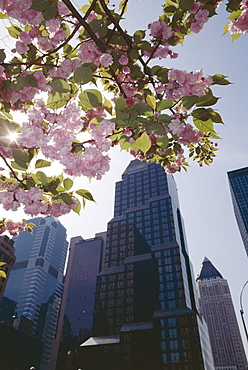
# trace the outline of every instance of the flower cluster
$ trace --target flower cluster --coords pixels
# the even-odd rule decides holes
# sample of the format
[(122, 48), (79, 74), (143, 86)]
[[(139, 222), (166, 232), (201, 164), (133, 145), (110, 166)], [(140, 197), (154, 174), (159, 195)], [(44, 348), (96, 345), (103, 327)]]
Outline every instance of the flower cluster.
[(23, 221), (21, 222), (5, 221), (7, 222), (1, 222), (0, 225), (0, 234), (6, 233), (7, 232), (12, 236), (16, 236), (21, 232), (25, 230), (26, 226), (26, 222)]
[(206, 88), (210, 86), (213, 82), (211, 77), (203, 77), (203, 73), (199, 71), (195, 72), (189, 72), (181, 70), (175, 69), (171, 69), (168, 73), (168, 83), (165, 85), (159, 86), (159, 92), (165, 91), (167, 98), (172, 100), (176, 99), (180, 99), (184, 96), (192, 95), (196, 95), (200, 97), (204, 95)]
[(230, 33), (233, 34), (237, 34), (241, 33), (245, 34), (248, 33), (248, 1), (246, 0), (245, 0), (241, 2), (240, 8), (241, 12), (240, 16), (236, 19), (230, 21), (228, 27)]

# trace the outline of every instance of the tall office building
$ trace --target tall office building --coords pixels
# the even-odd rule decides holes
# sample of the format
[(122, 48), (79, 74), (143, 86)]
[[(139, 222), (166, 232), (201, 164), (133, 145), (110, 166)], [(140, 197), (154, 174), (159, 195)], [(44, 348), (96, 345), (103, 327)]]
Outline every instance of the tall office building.
[(239, 169), (228, 172), (228, 176), (231, 193), (232, 200), (235, 214), (238, 225), (247, 255), (248, 255), (248, 167)]
[[(102, 360), (101, 365), (97, 362), (85, 364), (85, 368), (104, 369), (141, 369), (187, 370), (213, 370), (212, 356), (206, 323), (198, 313), (198, 302), (192, 268), (189, 258), (179, 206), (176, 186), (172, 175), (167, 175), (161, 165), (133, 160), (122, 175), (122, 181), (116, 182), (116, 188), (114, 218), (108, 223), (106, 246), (102, 272), (98, 275), (93, 330), (93, 337), (81, 345), (81, 349), (85, 360), (92, 361), (99, 355)], [(157, 366), (151, 367), (154, 360)]]
[(58, 356), (56, 368), (60, 370), (64, 369), (68, 369), (70, 362), (77, 362), (77, 348), (81, 343), (90, 337), (92, 329), (97, 276), (101, 269), (102, 259), (102, 253), (106, 236), (106, 232), (97, 234), (94, 238), (85, 240), (80, 236), (72, 238), (70, 242), (69, 253), (61, 310), (60, 319), (58, 330), (57, 347), (59, 346), (59, 351), (54, 348), (53, 350), (55, 357), (58, 351)]
[(5, 291), (4, 297), (15, 303), (15, 308), (13, 314), (18, 317), (24, 316), (33, 322), (31, 336), (42, 340), (43, 344), (43, 353), (40, 366), (40, 370), (47, 369), (52, 344), (57, 328), (57, 324), (60, 308), (63, 289), (63, 276), (68, 244), (66, 240), (66, 230), (57, 219), (49, 216), (44, 218), (35, 218), (29, 221), (35, 224), (32, 235), (27, 231), (21, 232), (15, 239), (16, 256), (17, 258), (10, 275)]
[(213, 355), (215, 370), (243, 370), (247, 369), (247, 362), (234, 309), (230, 292), (227, 281), (222, 276), (220, 273), (207, 258), (205, 258), (196, 280), (200, 306), (200, 310), (208, 325), (210, 339)]

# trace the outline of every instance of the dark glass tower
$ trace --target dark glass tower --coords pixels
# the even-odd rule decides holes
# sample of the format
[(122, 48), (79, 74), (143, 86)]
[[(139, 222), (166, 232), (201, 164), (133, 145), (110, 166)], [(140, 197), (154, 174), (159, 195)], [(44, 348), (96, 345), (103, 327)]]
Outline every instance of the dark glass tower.
[[(150, 334), (160, 353), (161, 364), (155, 369), (182, 370), (189, 370), (213, 369), (212, 357), (206, 324), (198, 312), (198, 302), (192, 268), (189, 258), (179, 206), (176, 187), (173, 177), (166, 174), (161, 165), (133, 160), (123, 173), (122, 181), (116, 183), (116, 188), (114, 218), (108, 223), (107, 240), (104, 261), (104, 268), (98, 277), (93, 330), (95, 337), (83, 344), (84, 348), (89, 347), (89, 352), (92, 358), (93, 343), (107, 344), (107, 339), (102, 341), (103, 336), (111, 336), (108, 340), (113, 347), (112, 352), (116, 351), (115, 346), (120, 343), (119, 353), (125, 353), (124, 334), (128, 332), (131, 336), (128, 340), (132, 343), (132, 328), (136, 328), (142, 338), (142, 329), (151, 329)], [(137, 269), (137, 274), (133, 273), (132, 283), (135, 287), (132, 291), (133, 296), (130, 310), (136, 311), (136, 315), (127, 315), (128, 283), (128, 268)], [(134, 295), (138, 296), (139, 284), (143, 295), (142, 300), (149, 303), (147, 312), (145, 303), (136, 310), (136, 305), (139, 299), (135, 300)], [(124, 368), (130, 369), (135, 360), (135, 352), (140, 354), (139, 348), (134, 349), (131, 344), (129, 355), (130, 365)], [(118, 274), (123, 274), (123, 280), (124, 291), (120, 293), (118, 287)], [(138, 277), (143, 267), (141, 263), (145, 258), (150, 265), (143, 269), (143, 279)], [(118, 294), (123, 294), (124, 306), (118, 310)], [(146, 361), (148, 367), (136, 367), (150, 370), (148, 357)], [(134, 235), (128, 235), (130, 227)], [(144, 288), (144, 280), (147, 284), (147, 292)], [(143, 338), (149, 333), (143, 330)], [(153, 285), (152, 295), (149, 283)], [(143, 356), (148, 353), (143, 348)], [(109, 298), (112, 294), (112, 302)], [(142, 326), (141, 322), (147, 323)], [(128, 266), (133, 263), (133, 267)], [(114, 368), (118, 368), (116, 363)]]
[(210, 339), (213, 355), (215, 369), (224, 369), (247, 370), (247, 362), (241, 337), (228, 284), (228, 283), (219, 272), (207, 258), (205, 258), (202, 264), (200, 272), (198, 275), (196, 280), (200, 306), (200, 310), (208, 325)]
[(228, 176), (231, 193), (235, 216), (237, 221), (240, 232), (245, 248), (245, 249), (248, 256), (248, 167), (228, 172)]
[(33, 326), (31, 335), (43, 341), (43, 354), (40, 369), (47, 369), (49, 361), (52, 343), (56, 333), (59, 314), (63, 290), (63, 276), (68, 244), (66, 240), (66, 230), (58, 220), (50, 216), (43, 218), (35, 218), (29, 221), (35, 224), (32, 235), (27, 231), (22, 232), (15, 239), (16, 257), (16, 261), (12, 268), (8, 282), (6, 287), (4, 296), (10, 300), (15, 302), (16, 306), (13, 313), (18, 317), (24, 316), (33, 322)]

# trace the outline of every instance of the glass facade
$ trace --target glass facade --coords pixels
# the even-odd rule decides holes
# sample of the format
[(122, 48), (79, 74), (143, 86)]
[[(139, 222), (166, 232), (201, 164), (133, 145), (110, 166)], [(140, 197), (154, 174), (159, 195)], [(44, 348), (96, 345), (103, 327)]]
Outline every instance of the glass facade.
[(248, 167), (228, 172), (228, 176), (231, 193), (235, 216), (237, 221), (240, 232), (245, 248), (245, 249), (248, 256)]
[(57, 325), (63, 290), (63, 275), (68, 245), (66, 238), (66, 230), (59, 221), (52, 217), (38, 218), (29, 221), (37, 225), (33, 227), (33, 235), (26, 231), (22, 232), (15, 239), (16, 257), (16, 261), (13, 266), (5, 291), (5, 297), (16, 302), (15, 315), (18, 317), (24, 316), (33, 321), (32, 337), (42, 339), (44, 346), (42, 360), (40, 369), (46, 369), (49, 361), (50, 354), (52, 343), (56, 333)]
[[(122, 175), (122, 180), (116, 183), (114, 218), (108, 223), (107, 241), (103, 266), (104, 268), (98, 278), (95, 311), (95, 316), (105, 317), (105, 328), (100, 335), (121, 334), (120, 341), (128, 323), (126, 307), (123, 308), (123, 313), (120, 317), (122, 321), (116, 327), (114, 323), (119, 317), (115, 312), (118, 308), (118, 287), (112, 292), (110, 288), (114, 283), (118, 283), (118, 274), (123, 274), (125, 282), (126, 270), (130, 259), (149, 254), (156, 260), (156, 272), (158, 288), (156, 297), (147, 290), (146, 299), (153, 300), (153, 315), (150, 311), (150, 319), (154, 328), (159, 328), (159, 348), (162, 369), (167, 370), (214, 370), (209, 340), (205, 322), (198, 313), (199, 308), (192, 268), (185, 238), (183, 222), (180, 213), (176, 185), (174, 179), (171, 175), (167, 175), (161, 165), (133, 160)], [(94, 327), (95, 335), (97, 335), (100, 324), (96, 319)], [(127, 286), (121, 298), (125, 300), (128, 298)], [(129, 320), (130, 325), (135, 323), (138, 319), (133, 316)], [(127, 227), (133, 227), (132, 235), (127, 232)], [(138, 280), (134, 277), (133, 284), (143, 284)], [(138, 248), (139, 242), (143, 238), (142, 250)], [(111, 275), (117, 281), (109, 282)], [(112, 302), (107, 297), (113, 294)], [(107, 282), (102, 282), (103, 277)]]
[(75, 243), (71, 244), (68, 268), (66, 276), (68, 283), (65, 310), (65, 314), (69, 323), (71, 331), (71, 335), (75, 338), (85, 339), (86, 334), (88, 338), (92, 329), (96, 284), (96, 279), (97, 275), (100, 271), (103, 242), (101, 237), (86, 240), (82, 240)]

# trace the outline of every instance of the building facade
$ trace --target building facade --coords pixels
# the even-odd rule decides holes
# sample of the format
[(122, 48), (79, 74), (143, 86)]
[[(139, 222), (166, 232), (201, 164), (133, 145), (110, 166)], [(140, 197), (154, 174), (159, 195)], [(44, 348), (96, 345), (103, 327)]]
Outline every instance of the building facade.
[(248, 167), (243, 168), (228, 172), (228, 176), (232, 199), (234, 210), (235, 215), (240, 232), (244, 245), (247, 254), (248, 256)]
[(1, 302), (9, 275), (16, 258), (15, 254), (14, 241), (5, 235), (1, 236), (0, 237), (0, 262), (6, 263), (3, 267), (3, 271), (4, 270), (6, 274), (6, 278), (4, 278), (0, 277), (0, 302)]
[(239, 329), (235, 313), (229, 288), (227, 281), (222, 276), (220, 273), (207, 258), (205, 258), (196, 280), (200, 306), (200, 310), (208, 325), (210, 339), (213, 355), (215, 370), (243, 370), (247, 369), (247, 362)]
[[(180, 213), (176, 187), (173, 177), (166, 174), (162, 167), (153, 163), (141, 162), (136, 160), (131, 162), (122, 175), (122, 180), (116, 183), (114, 218), (108, 224), (106, 247), (103, 264), (103, 269), (98, 277), (93, 330), (94, 336), (82, 345), (82, 351), (91, 358), (95, 350), (101, 355), (100, 349), (109, 345), (109, 352), (106, 347), (103, 353), (119, 353), (120, 363), (126, 369), (136, 368), (149, 369), (149, 352), (145, 338), (152, 336), (154, 343), (158, 343), (154, 359), (158, 365), (155, 369), (174, 370), (213, 370), (212, 356), (206, 324), (198, 312), (199, 308), (192, 268), (188, 254), (182, 219)], [(156, 294), (149, 297), (151, 289), (143, 290), (144, 286), (139, 274), (144, 265), (145, 260), (147, 264), (143, 271), (144, 281), (150, 281)], [(125, 343), (135, 343), (136, 334), (144, 339), (143, 350), (130, 346), (126, 348)], [(139, 306), (134, 297), (138, 294), (139, 284), (144, 295), (141, 300), (150, 304)], [(135, 361), (142, 361), (141, 352), (145, 359), (143, 367), (134, 366)], [(149, 274), (153, 270), (153, 280)], [(158, 348), (160, 361), (157, 359)], [(111, 355), (106, 361), (111, 361)], [(116, 362), (114, 368), (118, 369)], [(132, 280), (127, 276), (133, 276)]]
[(43, 342), (43, 350), (40, 370), (47, 368), (49, 362), (51, 347), (56, 333), (63, 289), (63, 275), (67, 252), (68, 244), (66, 240), (66, 230), (58, 220), (49, 216), (44, 218), (39, 217), (30, 220), (34, 225), (32, 235), (27, 231), (21, 232), (15, 239), (16, 257), (16, 261), (11, 271), (5, 291), (4, 297), (11, 302), (15, 302), (13, 315), (20, 318), (22, 315), (33, 322), (31, 336), (40, 340)]

